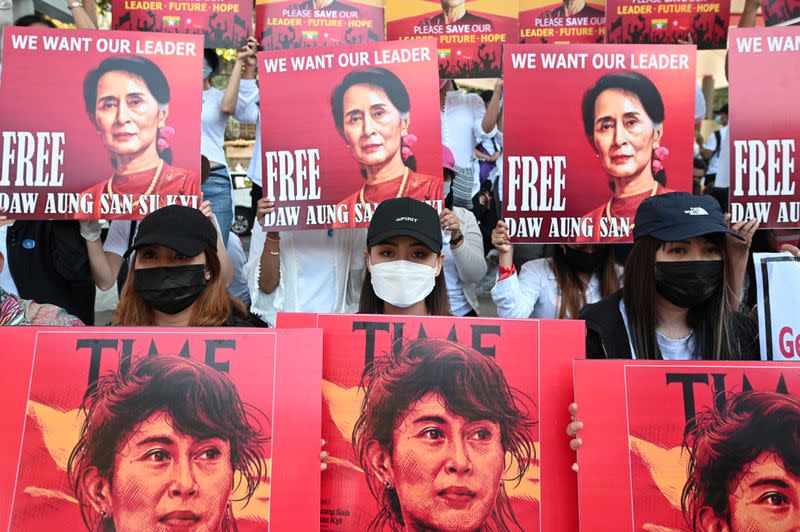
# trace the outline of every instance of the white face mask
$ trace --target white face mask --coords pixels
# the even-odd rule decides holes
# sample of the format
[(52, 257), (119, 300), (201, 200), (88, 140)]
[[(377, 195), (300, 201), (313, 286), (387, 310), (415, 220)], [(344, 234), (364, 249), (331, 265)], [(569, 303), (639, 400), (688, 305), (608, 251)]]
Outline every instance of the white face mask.
[(371, 282), (376, 295), (385, 302), (400, 308), (407, 308), (425, 299), (432, 291), (435, 285), (436, 269), (433, 267), (404, 260), (398, 260), (374, 265), (370, 264)]
[(452, 180), (446, 180), (448, 181), (444, 181), (444, 195), (445, 197), (449, 195), (451, 190), (452, 184)]

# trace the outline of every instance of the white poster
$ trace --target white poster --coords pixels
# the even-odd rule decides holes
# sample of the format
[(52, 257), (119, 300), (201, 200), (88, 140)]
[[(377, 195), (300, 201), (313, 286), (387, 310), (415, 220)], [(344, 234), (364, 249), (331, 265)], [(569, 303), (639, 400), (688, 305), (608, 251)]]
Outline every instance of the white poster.
[(800, 361), (800, 313), (797, 308), (798, 296), (800, 292), (800, 261), (788, 253), (757, 253), (753, 255), (756, 272), (760, 351), (762, 360), (789, 361)]

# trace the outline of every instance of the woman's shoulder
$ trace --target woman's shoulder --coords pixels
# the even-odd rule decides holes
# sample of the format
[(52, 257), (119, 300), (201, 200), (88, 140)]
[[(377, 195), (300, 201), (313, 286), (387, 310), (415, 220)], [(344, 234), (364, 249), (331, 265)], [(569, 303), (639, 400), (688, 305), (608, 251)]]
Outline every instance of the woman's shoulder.
[(555, 279), (556, 277), (553, 268), (553, 262), (552, 258), (545, 257), (543, 258), (535, 259), (527, 262), (522, 265), (520, 273), (520, 276), (536, 276), (545, 279)]

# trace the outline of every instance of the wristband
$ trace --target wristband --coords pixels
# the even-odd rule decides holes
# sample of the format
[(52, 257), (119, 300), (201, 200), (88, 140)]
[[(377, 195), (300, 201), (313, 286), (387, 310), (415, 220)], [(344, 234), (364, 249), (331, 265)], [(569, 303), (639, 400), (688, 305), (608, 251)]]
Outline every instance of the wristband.
[(83, 3), (80, 1), (76, 1), (68, 4), (68, 8), (71, 9), (81, 8), (83, 7)]
[(516, 269), (513, 263), (510, 268), (499, 266), (498, 273), (498, 281), (501, 281), (511, 276), (516, 273)]
[(456, 238), (452, 239), (451, 239), (449, 243), (451, 248), (456, 245), (457, 245), (462, 241), (464, 240), (464, 234), (459, 232), (459, 234)]

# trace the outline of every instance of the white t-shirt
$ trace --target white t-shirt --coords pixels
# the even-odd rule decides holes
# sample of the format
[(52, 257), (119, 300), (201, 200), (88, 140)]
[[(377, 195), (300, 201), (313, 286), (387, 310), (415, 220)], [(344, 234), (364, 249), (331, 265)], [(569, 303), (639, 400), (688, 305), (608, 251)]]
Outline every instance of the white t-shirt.
[[(131, 226), (135, 223), (138, 231), (138, 222), (126, 220), (113, 220), (110, 223), (103, 249), (105, 252), (114, 253), (122, 258), (129, 247), (130, 237)], [(130, 261), (130, 257), (128, 257), (127, 261)]]
[[(707, 173), (710, 174), (717, 174), (719, 161), (722, 154), (722, 146), (720, 146), (720, 151), (714, 155), (709, 159)], [(717, 136), (716, 132), (712, 132), (702, 149), (706, 150), (715, 151), (717, 148)], [(720, 139), (721, 145), (723, 139), (727, 139), (728, 133), (728, 126), (725, 126), (719, 130)]]
[(259, 119), (256, 123), (256, 130), (255, 141), (251, 159), (248, 167), (247, 174), (248, 178), (254, 183), (260, 187), (262, 186), (262, 175), (261, 152), (261, 139), (260, 116)]
[[(224, 95), (224, 91), (213, 87), (202, 92), (201, 131), (201, 154), (210, 161), (218, 163), (225, 164), (226, 160), (223, 146), (224, 140), (224, 133), (230, 117), (220, 111), (220, 104)], [(258, 87), (255, 80), (241, 80), (236, 108), (233, 117), (242, 122), (251, 123), (256, 121), (258, 117)]]
[[(686, 337), (679, 339), (671, 339), (656, 331), (656, 339), (661, 355), (664, 360), (694, 360), (693, 355), (696, 343), (696, 336), (692, 330)], [(620, 299), (619, 308), (628, 337), (632, 360), (637, 358), (632, 335), (625, 307), (624, 300)]]
[(231, 261), (234, 276), (231, 284), (228, 288), (228, 292), (232, 295), (238, 298), (249, 308), (250, 304), (250, 295), (247, 280), (244, 274), (246, 259), (240, 237), (231, 231), (228, 236), (228, 246), (226, 249)]
[(725, 127), (721, 134), (720, 142), (722, 143), (719, 154), (719, 158), (716, 177), (714, 186), (718, 188), (726, 188), (730, 186), (730, 154), (729, 131), (727, 127)]
[(0, 227), (0, 252), (4, 259), (4, 263), (0, 272), (0, 287), (8, 293), (15, 296), (19, 296), (18, 290), (15, 283), (8, 265), (7, 252), (7, 237), (8, 229), (14, 223)]
[(702, 120), (706, 113), (706, 102), (700, 86), (697, 82), (696, 85), (695, 106), (694, 116), (695, 120)]

